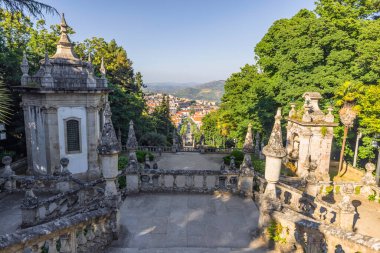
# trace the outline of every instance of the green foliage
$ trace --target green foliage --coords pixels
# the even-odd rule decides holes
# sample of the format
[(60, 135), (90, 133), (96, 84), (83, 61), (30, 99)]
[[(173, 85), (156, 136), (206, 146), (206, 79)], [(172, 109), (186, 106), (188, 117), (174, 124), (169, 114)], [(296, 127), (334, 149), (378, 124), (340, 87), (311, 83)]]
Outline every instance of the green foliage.
[(145, 162), (145, 156), (148, 154), (150, 162), (151, 161), (155, 160), (154, 159), (154, 155), (150, 152), (146, 151), (142, 151), (138, 150), (140, 151), (136, 151), (136, 154), (138, 162), (141, 163)]
[(148, 132), (141, 137), (140, 142), (142, 146), (165, 146), (168, 144), (166, 138), (166, 136), (158, 133), (152, 132)]
[(29, 14), (34, 17), (39, 17), (43, 16), (44, 13), (51, 14), (58, 14), (58, 11), (53, 7), (47, 4), (34, 0), (0, 0), (0, 6), (11, 13), (22, 13), (23, 16), (26, 16), (26, 14)]
[(256, 156), (252, 155), (252, 164), (254, 168), (255, 171), (258, 172), (263, 175), (265, 172), (265, 160), (262, 160), (260, 159)]
[(338, 194), (340, 193), (340, 186), (338, 185), (339, 186), (335, 186), (335, 193)]
[(224, 163), (227, 165), (229, 165), (231, 160), (231, 156), (234, 156), (235, 158), (235, 163), (236, 167), (240, 167), (244, 159), (244, 154), (243, 152), (238, 150), (233, 150), (230, 155), (223, 157)]
[(328, 127), (325, 126), (321, 127), (321, 134), (324, 138), (326, 136), (327, 132), (327, 128)]
[(127, 156), (123, 155), (119, 155), (118, 162), (118, 170), (122, 170), (126, 168), (127, 166), (129, 161)]
[(2, 150), (4, 151), (0, 151), (0, 162), (4, 156), (9, 156), (13, 159), (15, 158), (16, 152), (12, 151)]
[(361, 188), (360, 186), (356, 186), (354, 190), (355, 194), (358, 195), (360, 194)]
[(327, 186), (325, 189), (326, 194), (329, 194), (333, 192), (334, 188), (334, 186)]
[[(302, 94), (307, 91), (319, 91), (324, 98), (320, 105), (323, 110), (331, 103), (335, 103), (338, 107), (342, 105), (342, 101), (355, 101), (359, 110), (358, 121), (354, 127), (354, 131), (350, 131), (345, 152), (346, 156), (352, 157), (357, 128), (364, 133), (358, 155), (362, 159), (373, 159), (375, 155), (374, 149), (370, 146), (374, 133), (380, 133), (380, 101), (378, 97), (380, 90), (380, 20), (377, 15), (380, 5), (379, 1), (344, 0), (340, 1), (330, 0), (317, 0), (315, 12), (304, 9), (289, 19), (276, 20), (255, 48), (256, 58), (256, 65), (245, 65), (240, 72), (232, 74), (225, 84), (225, 92), (219, 110), (204, 118), (204, 124), (203, 128), (207, 143), (219, 144), (224, 142), (227, 138), (237, 139), (239, 148), (243, 143), (248, 122), (253, 122), (253, 130), (260, 133), (264, 140), (268, 138), (273, 122), (273, 116), (277, 107), (283, 107), (285, 116), (289, 110), (289, 102), (293, 100), (298, 106), (303, 104)], [(337, 127), (335, 133), (335, 148), (339, 148), (342, 142), (343, 128)], [(296, 119), (302, 117), (302, 110), (298, 110), (300, 114), (295, 115)], [(339, 119), (338, 110), (334, 110), (335, 118)], [(326, 129), (321, 129), (322, 136), (327, 133)], [(347, 92), (347, 86), (353, 86)]]
[(375, 201), (376, 199), (376, 194), (370, 194), (372, 195), (368, 195), (368, 197), (367, 197), (369, 201)]
[(287, 242), (286, 237), (284, 237), (283, 237), (285, 233), (286, 236), (289, 234), (289, 230), (287, 227), (283, 227), (282, 224), (273, 220), (272, 220), (267, 228), (267, 231), (269, 238), (275, 242), (278, 242), (284, 244)]

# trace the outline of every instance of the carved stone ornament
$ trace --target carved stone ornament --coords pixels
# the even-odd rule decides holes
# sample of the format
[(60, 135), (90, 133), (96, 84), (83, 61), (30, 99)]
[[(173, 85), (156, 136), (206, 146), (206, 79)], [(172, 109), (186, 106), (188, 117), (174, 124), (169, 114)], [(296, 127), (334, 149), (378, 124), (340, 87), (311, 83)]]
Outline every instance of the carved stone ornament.
[(138, 143), (135, 134), (133, 121), (131, 120), (129, 124), (128, 138), (127, 141), (127, 149), (129, 150), (133, 150), (137, 149), (138, 145)]
[(277, 157), (281, 158), (286, 156), (286, 152), (283, 146), (282, 139), (281, 123), (280, 121), (282, 117), (281, 116), (281, 108), (278, 108), (277, 113), (275, 117), (275, 121), (271, 135), (267, 145), (263, 148), (263, 154), (267, 156)]

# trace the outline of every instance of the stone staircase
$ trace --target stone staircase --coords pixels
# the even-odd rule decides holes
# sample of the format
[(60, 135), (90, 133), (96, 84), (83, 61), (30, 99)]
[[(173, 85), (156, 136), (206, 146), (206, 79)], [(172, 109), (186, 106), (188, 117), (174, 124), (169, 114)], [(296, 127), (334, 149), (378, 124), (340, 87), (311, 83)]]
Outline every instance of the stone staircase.
[(261, 253), (268, 252), (268, 250), (261, 248), (255, 248), (257, 249), (249, 248), (211, 248), (189, 247), (184, 247), (162, 248), (146, 248), (142, 249), (136, 248), (126, 248), (112, 247), (107, 249), (106, 253)]

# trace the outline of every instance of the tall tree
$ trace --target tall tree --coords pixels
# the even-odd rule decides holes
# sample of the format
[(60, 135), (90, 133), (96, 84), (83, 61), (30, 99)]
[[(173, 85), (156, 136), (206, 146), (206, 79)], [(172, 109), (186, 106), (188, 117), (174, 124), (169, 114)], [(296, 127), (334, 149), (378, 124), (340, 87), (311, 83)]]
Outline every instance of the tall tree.
[(58, 11), (53, 7), (44, 3), (38, 1), (32, 0), (0, 0), (0, 7), (10, 12), (11, 13), (21, 13), (25, 16), (27, 13), (34, 17), (43, 17), (44, 12), (45, 13), (50, 14), (58, 14)]

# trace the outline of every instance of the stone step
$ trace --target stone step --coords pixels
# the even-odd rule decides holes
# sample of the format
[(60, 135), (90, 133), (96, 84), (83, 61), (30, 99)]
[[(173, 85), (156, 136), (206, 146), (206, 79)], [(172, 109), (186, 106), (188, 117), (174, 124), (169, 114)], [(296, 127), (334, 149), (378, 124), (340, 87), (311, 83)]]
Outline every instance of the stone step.
[(190, 247), (184, 247), (162, 248), (148, 248), (144, 249), (134, 248), (125, 248), (115, 247), (111, 247), (106, 250), (107, 253), (260, 253), (269, 252), (265, 249), (261, 248), (257, 249), (247, 248), (210, 248)]

